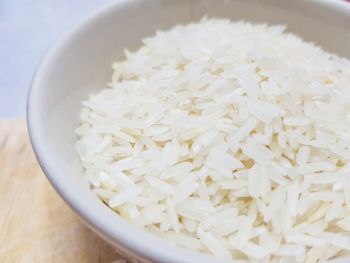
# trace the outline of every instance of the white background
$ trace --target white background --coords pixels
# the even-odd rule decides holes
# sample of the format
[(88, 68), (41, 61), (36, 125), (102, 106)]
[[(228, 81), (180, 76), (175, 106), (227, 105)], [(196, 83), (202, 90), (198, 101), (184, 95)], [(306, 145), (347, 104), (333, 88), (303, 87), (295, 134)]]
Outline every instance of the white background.
[(45, 53), (59, 36), (60, 36), (85, 17), (104, 6), (117, 0), (0, 0), (0, 118), (20, 117), (25, 116), (25, 109), (27, 92), (36, 68)]

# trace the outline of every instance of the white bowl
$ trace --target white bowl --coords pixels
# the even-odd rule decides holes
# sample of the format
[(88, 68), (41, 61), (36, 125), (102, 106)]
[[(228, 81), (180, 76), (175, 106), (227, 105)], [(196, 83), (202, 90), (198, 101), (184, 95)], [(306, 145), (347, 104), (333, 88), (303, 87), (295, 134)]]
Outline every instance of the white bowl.
[(164, 262), (214, 262), (213, 257), (177, 248), (133, 226), (117, 215), (101, 202), (89, 189), (87, 181), (82, 174), (74, 172), (73, 165), (77, 159), (74, 130), (77, 126), (81, 102), (88, 98), (88, 94), (105, 87), (111, 76), (111, 63), (122, 58), (122, 51), (126, 48), (133, 49), (140, 45), (142, 38), (153, 34), (156, 30), (169, 28), (178, 23), (185, 23), (198, 20), (204, 15), (211, 17), (227, 17), (233, 20), (287, 24), (289, 30), (303, 36), (306, 40), (315, 42), (330, 51), (350, 57), (350, 5), (340, 0), (295, 0), (291, 1), (269, 0), (175, 0), (140, 0), (128, 1), (116, 1), (116, 3), (90, 17), (64, 37), (52, 48), (41, 64), (34, 79), (28, 100), (28, 121), (29, 131), (34, 150), (41, 166), (49, 180), (60, 195), (95, 232), (130, 257), (141, 261)]

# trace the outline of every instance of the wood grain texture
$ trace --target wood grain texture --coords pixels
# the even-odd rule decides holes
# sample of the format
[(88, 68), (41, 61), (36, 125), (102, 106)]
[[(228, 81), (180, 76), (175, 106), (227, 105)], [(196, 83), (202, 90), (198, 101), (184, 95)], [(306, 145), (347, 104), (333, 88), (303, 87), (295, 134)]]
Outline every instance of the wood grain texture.
[(109, 262), (120, 258), (112, 248), (93, 233), (86, 227), (62, 200), (53, 189), (43, 174), (35, 158), (31, 148), (24, 120), (0, 120), (0, 263), (37, 262)]

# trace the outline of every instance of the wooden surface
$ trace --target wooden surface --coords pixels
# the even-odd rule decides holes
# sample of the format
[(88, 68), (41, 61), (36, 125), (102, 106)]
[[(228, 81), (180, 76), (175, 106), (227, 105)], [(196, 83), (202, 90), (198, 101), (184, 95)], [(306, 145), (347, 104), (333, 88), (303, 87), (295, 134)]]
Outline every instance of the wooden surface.
[(30, 145), (24, 120), (0, 120), (0, 263), (35, 262), (110, 262), (119, 258), (113, 249), (83, 225), (77, 217), (52, 188), (40, 169), (35, 158)]

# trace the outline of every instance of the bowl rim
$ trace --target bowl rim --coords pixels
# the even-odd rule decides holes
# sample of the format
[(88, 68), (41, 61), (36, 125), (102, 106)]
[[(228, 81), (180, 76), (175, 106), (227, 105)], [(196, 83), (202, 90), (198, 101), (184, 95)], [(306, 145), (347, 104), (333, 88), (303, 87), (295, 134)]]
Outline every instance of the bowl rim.
[[(56, 41), (43, 58), (38, 66), (33, 78), (32, 83), (28, 91), (26, 113), (28, 131), (30, 140), (36, 157), (45, 175), (55, 190), (60, 196), (90, 228), (94, 230), (104, 239), (115, 246), (118, 244), (127, 248), (127, 250), (137, 255), (141, 255), (142, 258), (153, 262), (192, 262), (202, 260), (199, 262), (211, 262), (220, 260), (209, 255), (205, 255), (197, 252), (184, 249), (162, 242), (162, 239), (154, 236), (140, 229), (130, 223), (120, 221), (120, 229), (115, 229), (112, 232), (104, 223), (103, 217), (95, 213), (91, 213), (87, 205), (82, 205), (82, 200), (73, 195), (73, 193), (62, 186), (60, 182), (60, 172), (55, 168), (57, 167), (50, 159), (50, 150), (46, 145), (40, 123), (41, 123), (38, 112), (40, 111), (40, 100), (42, 92), (46, 87), (42, 83), (45, 78), (46, 73), (52, 70), (55, 58), (66, 45), (70, 43), (73, 38), (76, 34), (92, 25), (102, 17), (110, 15), (118, 9), (132, 5), (137, 5), (148, 0), (118, 0), (118, 1), (104, 6), (92, 14), (87, 16), (74, 26)], [(350, 17), (350, 4), (342, 0), (308, 0), (313, 4), (318, 5), (326, 9), (334, 9), (340, 12), (346, 12)], [(129, 230), (138, 233), (136, 237), (129, 235)], [(144, 242), (145, 239), (153, 242)]]

